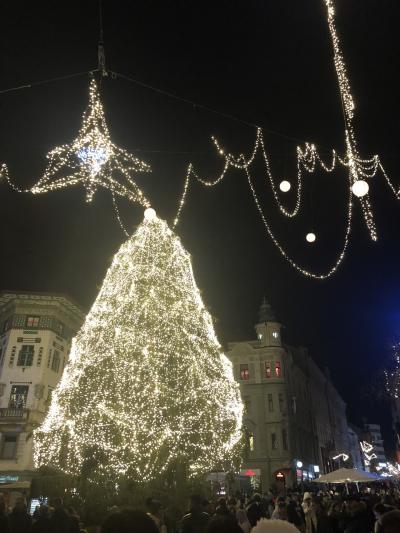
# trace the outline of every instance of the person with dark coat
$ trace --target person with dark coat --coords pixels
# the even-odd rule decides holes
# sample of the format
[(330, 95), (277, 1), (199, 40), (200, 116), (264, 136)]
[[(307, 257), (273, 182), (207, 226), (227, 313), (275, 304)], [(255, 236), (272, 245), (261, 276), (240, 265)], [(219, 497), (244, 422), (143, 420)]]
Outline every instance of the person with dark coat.
[(181, 527), (181, 533), (204, 533), (208, 524), (210, 517), (207, 513), (203, 511), (203, 501), (201, 497), (197, 495), (192, 495), (190, 502), (190, 512), (183, 517)]
[(315, 498), (312, 505), (314, 509), (317, 521), (317, 533), (332, 533), (331, 523), (329, 518), (323, 506), (322, 502), (320, 498)]
[(76, 530), (73, 529), (73, 524), (71, 519), (63, 505), (63, 502), (61, 498), (54, 498), (52, 502), (52, 506), (54, 509), (50, 517), (51, 529), (50, 528), (51, 533), (71, 533)]
[(30, 515), (28, 514), (26, 504), (24, 498), (18, 497), (15, 505), (9, 516), (9, 529), (10, 533), (31, 533), (32, 529), (32, 520)]
[(51, 533), (52, 529), (51, 528), (51, 524), (49, 510), (48, 506), (44, 505), (41, 505), (38, 510), (36, 514), (37, 518), (32, 527), (32, 533)]
[(345, 533), (368, 533), (373, 532), (374, 528), (374, 521), (373, 517), (368, 510), (365, 502), (354, 499), (350, 500), (348, 506), (350, 514), (350, 518), (346, 525)]
[(266, 517), (266, 511), (264, 508), (260, 494), (255, 493), (248, 504), (246, 509), (248, 520), (253, 528), (261, 518)]
[(104, 521), (101, 528), (101, 533), (158, 533), (157, 527), (153, 519), (146, 513), (140, 510), (128, 509), (124, 509), (124, 510), (112, 512)]
[(9, 525), (8, 516), (6, 510), (6, 504), (4, 499), (3, 494), (0, 494), (0, 532), (9, 533)]

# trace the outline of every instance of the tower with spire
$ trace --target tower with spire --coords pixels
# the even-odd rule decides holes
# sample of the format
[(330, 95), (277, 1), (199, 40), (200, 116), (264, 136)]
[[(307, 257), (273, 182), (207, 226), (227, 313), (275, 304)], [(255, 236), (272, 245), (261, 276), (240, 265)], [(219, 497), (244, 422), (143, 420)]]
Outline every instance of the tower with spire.
[(277, 320), (274, 312), (271, 306), (264, 295), (259, 311), (259, 318), (258, 322), (255, 326), (258, 341), (262, 347), (273, 346), (281, 346), (281, 324)]

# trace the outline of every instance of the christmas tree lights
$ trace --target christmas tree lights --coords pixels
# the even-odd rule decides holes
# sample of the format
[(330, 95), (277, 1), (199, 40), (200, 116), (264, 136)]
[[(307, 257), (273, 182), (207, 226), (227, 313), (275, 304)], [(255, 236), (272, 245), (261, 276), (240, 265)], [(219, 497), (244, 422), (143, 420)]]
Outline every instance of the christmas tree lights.
[(194, 279), (190, 257), (177, 237), (152, 209), (146, 209), (144, 221), (116, 254), (104, 280), (101, 290), (73, 344), (69, 362), (55, 391), (48, 414), (43, 424), (34, 434), (34, 451), (36, 466), (50, 465), (77, 476), (91, 464), (90, 477), (96, 479), (115, 479), (123, 475), (138, 482), (149, 482), (180, 462), (193, 476), (218, 468), (229, 469), (238, 459), (240, 453), (242, 410), (239, 388), (234, 380), (231, 363), (223, 353), (214, 331), (212, 320), (204, 305)]

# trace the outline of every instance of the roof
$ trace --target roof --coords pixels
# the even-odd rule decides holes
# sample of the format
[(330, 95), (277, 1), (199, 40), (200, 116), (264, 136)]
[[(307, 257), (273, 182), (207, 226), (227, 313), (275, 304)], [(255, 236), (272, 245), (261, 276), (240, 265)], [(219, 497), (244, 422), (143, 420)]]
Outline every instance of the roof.
[(68, 295), (61, 293), (55, 293), (36, 291), (2, 290), (0, 293), (0, 308), (15, 300), (24, 301), (22, 300), (51, 301), (58, 302), (64, 305), (68, 310), (84, 317), (84, 313), (80, 306), (72, 299)]

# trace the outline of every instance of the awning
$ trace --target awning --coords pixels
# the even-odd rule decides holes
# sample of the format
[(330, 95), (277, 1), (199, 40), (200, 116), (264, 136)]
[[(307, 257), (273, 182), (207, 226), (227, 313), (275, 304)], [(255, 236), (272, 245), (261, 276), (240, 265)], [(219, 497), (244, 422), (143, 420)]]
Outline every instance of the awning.
[(12, 483), (0, 484), (0, 492), (4, 489), (16, 489), (14, 490), (23, 489), (30, 489), (31, 483), (30, 481), (20, 481), (18, 482)]
[(377, 474), (363, 471), (355, 469), (356, 468), (350, 469), (342, 468), (321, 476), (311, 481), (318, 483), (331, 483), (335, 484), (355, 482), (370, 482), (379, 480), (383, 479)]

